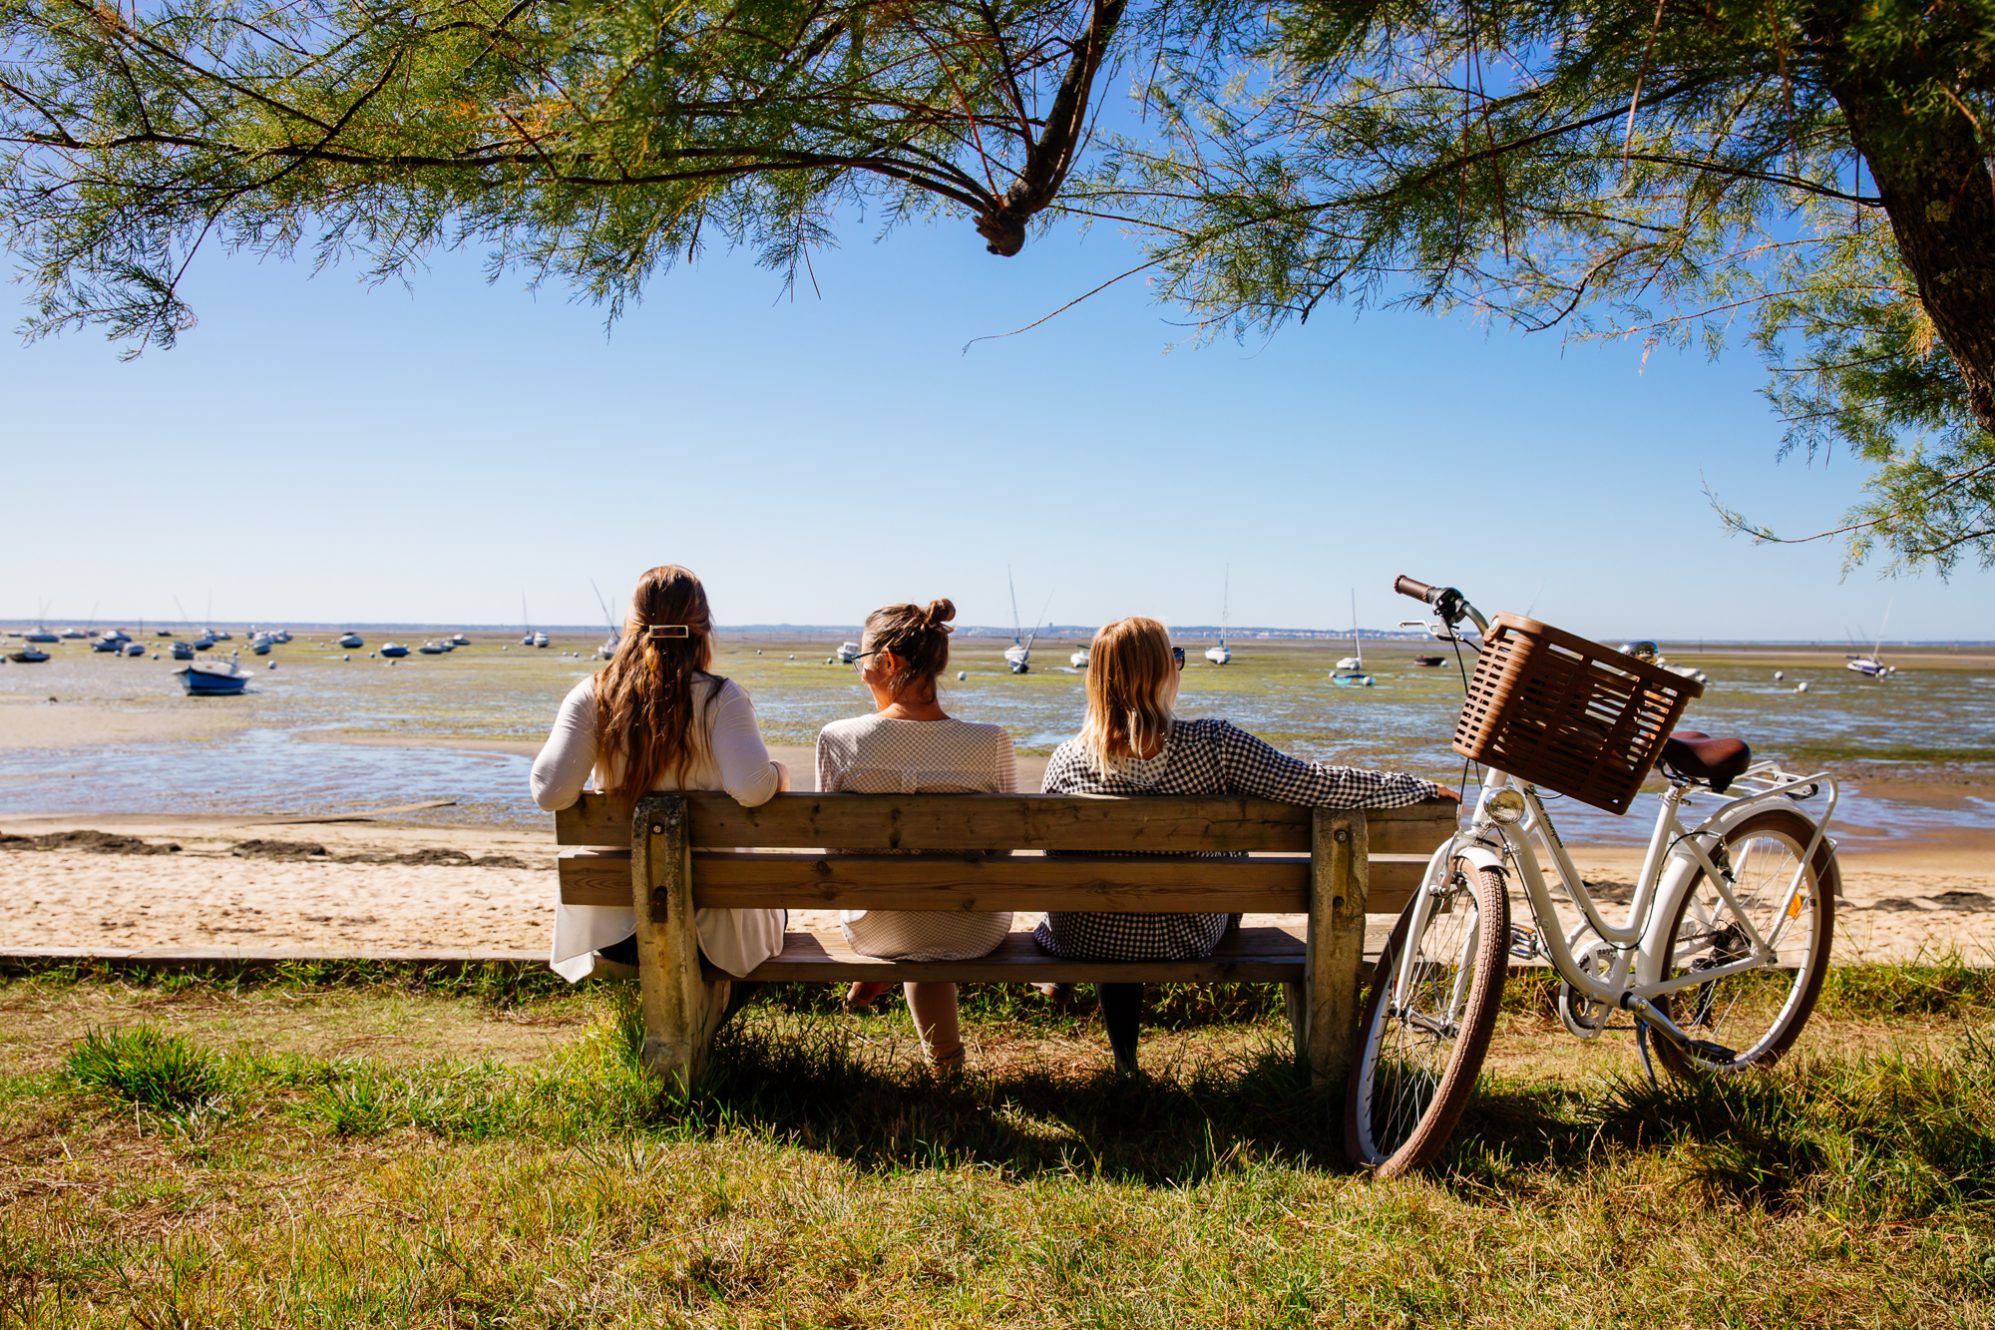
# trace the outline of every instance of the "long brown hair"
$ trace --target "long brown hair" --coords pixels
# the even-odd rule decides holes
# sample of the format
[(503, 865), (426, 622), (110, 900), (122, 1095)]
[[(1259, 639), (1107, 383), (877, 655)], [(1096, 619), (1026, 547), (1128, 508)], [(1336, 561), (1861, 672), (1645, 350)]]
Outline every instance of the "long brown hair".
[(1119, 759), (1143, 755), (1155, 749), (1168, 732), (1173, 713), (1165, 697), (1166, 686), (1177, 669), (1166, 628), (1157, 620), (1144, 617), (1131, 617), (1109, 623), (1097, 632), (1090, 647), (1087, 674), (1087, 715), (1077, 740), (1104, 769)]
[(936, 678), (948, 665), (950, 624), (957, 611), (951, 599), (943, 598), (931, 601), (925, 608), (907, 602), (878, 608), (866, 618), (861, 641), (866, 650), (891, 650), (902, 667), (886, 681), (889, 693), (896, 698), (919, 685), (919, 694), (910, 701), (933, 702), (936, 692)]
[(621, 639), (610, 661), (597, 673), (595, 689), (598, 741), (598, 771), (606, 787), (624, 802), (633, 802), (651, 789), (661, 774), (671, 770), (682, 787), (689, 767), (707, 751), (707, 736), (693, 725), (695, 687), (705, 685), (711, 703), (726, 681), (712, 674), (712, 618), (706, 594), (697, 576), (683, 566), (665, 565), (649, 570), (639, 578)]

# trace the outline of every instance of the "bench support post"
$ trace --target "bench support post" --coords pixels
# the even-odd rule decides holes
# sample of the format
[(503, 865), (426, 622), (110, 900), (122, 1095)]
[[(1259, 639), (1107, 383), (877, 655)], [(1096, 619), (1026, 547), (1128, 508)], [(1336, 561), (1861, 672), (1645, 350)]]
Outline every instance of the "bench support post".
[(1293, 992), (1289, 994), (1290, 1015), (1298, 1037), (1298, 1051), (1309, 1066), (1313, 1085), (1335, 1085), (1346, 1076), (1357, 1016), (1366, 913), (1367, 820), (1362, 811), (1316, 809), (1313, 814), (1311, 884), (1304, 985), (1299, 1005)]
[(692, 899), (691, 851), (686, 802), (682, 795), (649, 796), (636, 807), (632, 832), (632, 886), (645, 1038), (641, 1056), (646, 1067), (675, 1089), (689, 1088), (700, 1072), (726, 1002), (728, 985), (703, 980)]

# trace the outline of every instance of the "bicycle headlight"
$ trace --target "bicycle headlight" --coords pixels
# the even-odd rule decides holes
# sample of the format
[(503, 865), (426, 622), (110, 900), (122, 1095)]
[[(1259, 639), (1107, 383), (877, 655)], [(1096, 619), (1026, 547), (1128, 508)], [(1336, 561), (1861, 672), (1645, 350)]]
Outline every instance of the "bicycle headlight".
[(1528, 808), (1524, 795), (1514, 788), (1502, 788), (1491, 793), (1482, 800), (1481, 810), (1491, 821), (1504, 825), (1518, 824), (1526, 815)]

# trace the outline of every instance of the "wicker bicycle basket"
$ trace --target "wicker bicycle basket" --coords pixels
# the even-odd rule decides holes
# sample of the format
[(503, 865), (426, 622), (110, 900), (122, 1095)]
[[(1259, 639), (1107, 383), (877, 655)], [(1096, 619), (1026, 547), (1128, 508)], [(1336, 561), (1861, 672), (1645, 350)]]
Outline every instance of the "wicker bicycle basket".
[(1457, 724), (1454, 751), (1527, 782), (1617, 814), (1625, 812), (1689, 700), (1704, 691), (1700, 683), (1529, 618), (1498, 614), (1483, 644)]

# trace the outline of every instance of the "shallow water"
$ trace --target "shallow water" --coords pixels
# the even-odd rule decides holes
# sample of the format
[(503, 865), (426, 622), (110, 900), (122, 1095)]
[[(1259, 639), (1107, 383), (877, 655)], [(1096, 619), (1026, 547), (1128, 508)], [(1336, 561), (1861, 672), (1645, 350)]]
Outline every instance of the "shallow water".
[[(0, 750), (0, 815), (45, 812), (336, 812), (446, 798), (456, 802), (436, 819), (527, 826), (545, 821), (527, 798), (525, 757), (452, 748), (453, 741), (538, 743), (563, 694), (594, 668), (594, 638), (567, 640), (539, 652), (495, 636), (441, 658), (412, 655), (393, 665), (368, 654), (381, 637), (369, 633), (369, 647), (350, 653), (302, 636), (266, 661), (244, 655), (257, 677), (242, 698), (185, 698), (166, 659), (112, 657), (66, 641), (47, 665), (0, 667), (0, 691), (46, 706), (84, 701), (128, 712), (197, 708), (246, 725), (243, 731), (209, 741)], [(1685, 726), (1747, 737), (1757, 752), (1797, 766), (1862, 763), (1866, 781), (1847, 789), (1837, 821), (1847, 834), (1890, 840), (1941, 827), (1989, 824), (1995, 809), (1971, 787), (1921, 793), (1918, 803), (1883, 797), (1934, 771), (1995, 762), (1995, 672), (1981, 659), (1930, 652), (1901, 656), (1902, 674), (1880, 684), (1845, 671), (1832, 653), (1803, 666), (1747, 653), (1674, 657), (1708, 671), (1712, 684), (1685, 714)], [(1301, 756), (1406, 770), (1462, 785), (1463, 763), (1448, 750), (1462, 683), (1454, 667), (1416, 669), (1410, 658), (1427, 645), (1401, 642), (1366, 644), (1376, 688), (1337, 689), (1327, 674), (1348, 643), (1236, 639), (1234, 664), (1222, 669), (1201, 662), (1194, 641), (1179, 704), (1182, 715), (1221, 715)], [(956, 716), (1005, 724), (1023, 751), (1043, 753), (1076, 730), (1084, 707), (1084, 676), (1065, 665), (1071, 643), (1041, 643), (1030, 675), (1010, 676), (1000, 659), (1006, 638), (959, 637), (944, 700)], [(751, 691), (770, 744), (809, 746), (822, 723), (869, 709), (852, 669), (824, 663), (828, 640), (726, 639), (715, 666)], [(1564, 800), (1553, 811), (1570, 840), (1641, 841), (1644, 806), (1618, 819)]]

